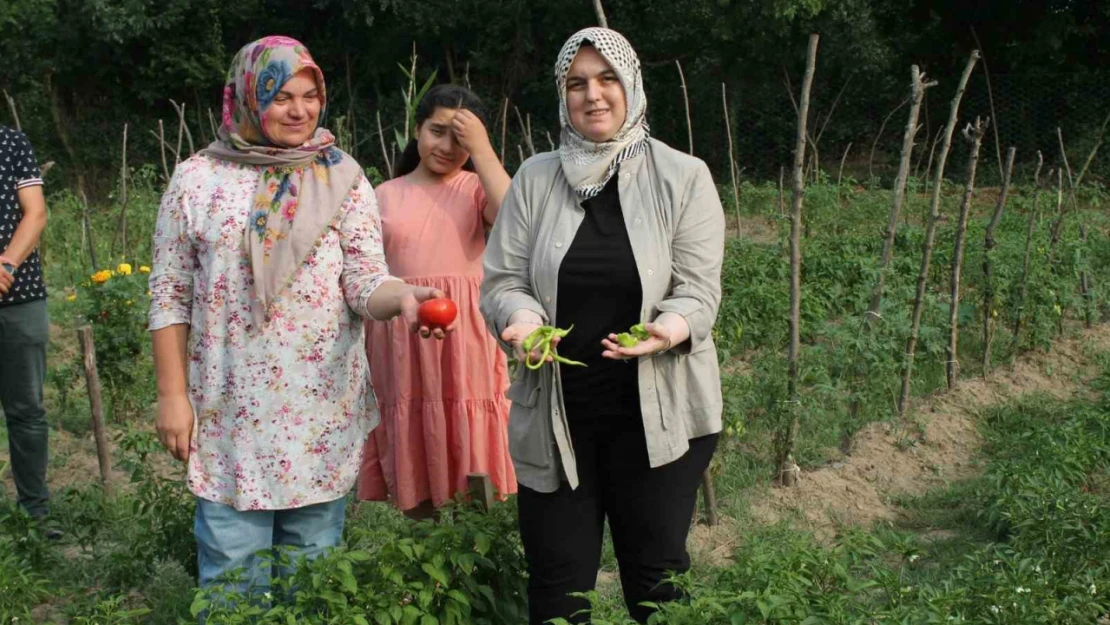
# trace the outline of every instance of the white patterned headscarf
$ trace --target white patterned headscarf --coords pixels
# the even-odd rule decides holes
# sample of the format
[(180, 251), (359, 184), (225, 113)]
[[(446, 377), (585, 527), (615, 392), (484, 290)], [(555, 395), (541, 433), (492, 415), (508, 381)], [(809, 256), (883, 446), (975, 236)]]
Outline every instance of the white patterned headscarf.
[[(555, 67), (555, 78), (560, 101), (560, 122), (562, 126), (559, 151), (564, 174), (580, 197), (589, 198), (598, 194), (616, 171), (620, 162), (645, 151), (648, 128), (645, 120), (647, 101), (643, 88), (640, 62), (630, 43), (620, 33), (606, 28), (590, 27), (577, 32), (567, 40), (559, 54)], [(607, 141), (599, 143), (589, 140), (572, 126), (566, 100), (566, 81), (571, 64), (583, 44), (592, 45), (610, 65), (616, 73), (624, 90), (626, 101), (626, 119), (614, 137)]]

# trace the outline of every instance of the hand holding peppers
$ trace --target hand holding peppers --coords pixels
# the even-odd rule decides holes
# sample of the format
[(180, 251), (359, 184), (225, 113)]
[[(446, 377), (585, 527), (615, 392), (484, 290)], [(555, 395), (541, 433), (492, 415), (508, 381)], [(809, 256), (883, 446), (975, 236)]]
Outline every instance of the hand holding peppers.
[(535, 370), (550, 362), (557, 362), (562, 364), (578, 366), (585, 366), (584, 363), (564, 358), (556, 353), (555, 348), (561, 339), (569, 333), (573, 328), (563, 329), (531, 323), (517, 323), (506, 328), (502, 334), (502, 339), (514, 347), (514, 358), (510, 364), (510, 368), (515, 378), (515, 370), (522, 364), (529, 369)]
[(627, 333), (611, 334), (601, 342), (605, 350), (602, 354), (603, 357), (618, 360), (622, 360), (657, 354), (667, 350), (672, 346), (671, 332), (664, 325), (655, 323), (636, 324)]

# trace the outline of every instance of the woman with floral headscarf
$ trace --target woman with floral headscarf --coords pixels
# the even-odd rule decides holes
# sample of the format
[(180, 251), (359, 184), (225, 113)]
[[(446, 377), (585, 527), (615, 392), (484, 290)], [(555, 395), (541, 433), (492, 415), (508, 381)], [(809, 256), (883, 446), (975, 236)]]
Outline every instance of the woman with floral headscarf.
[[(518, 480), (519, 524), (529, 568), (530, 622), (536, 625), (558, 617), (583, 622), (585, 601), (569, 595), (594, 588), (601, 552), (603, 525), (608, 518), (627, 606), (635, 620), (645, 623), (652, 610), (641, 604), (676, 599), (679, 590), (665, 581), (669, 572), (683, 572), (690, 567), (685, 545), (701, 473), (708, 467), (721, 427), (721, 388), (712, 331), (719, 303), (724, 224), (722, 207), (706, 164), (648, 137), (646, 102), (638, 58), (626, 38), (609, 29), (588, 28), (568, 39), (554, 67), (562, 128), (559, 150), (531, 158), (521, 166), (510, 186), (487, 246), (481, 308), (494, 335), (520, 361), (544, 359), (541, 353), (524, 354), (523, 340), (544, 324), (572, 330), (556, 344), (559, 356), (584, 363), (584, 367), (549, 361), (537, 369), (523, 367), (510, 388), (509, 442)], [(640, 340), (629, 340), (629, 329), (643, 323)]]
[(357, 476), (362, 443), (379, 418), (363, 346), (363, 318), (387, 319), (402, 314), (416, 332), (418, 303), (443, 293), (406, 284), (390, 276), (383, 254), (380, 221), (373, 190), (356, 161), (336, 147), (333, 135), (319, 125), (327, 104), (323, 74), (303, 45), (286, 37), (268, 37), (244, 46), (233, 60), (224, 92), (222, 124), (215, 142), (177, 167), (162, 200), (154, 238), (150, 318), (159, 395), (156, 426), (161, 440), (177, 459), (188, 462), (188, 487), (197, 496), (196, 529), (200, 585), (205, 588), (233, 569), (246, 568), (246, 582), (237, 589), (264, 594), (274, 571), (255, 552), (288, 547), (293, 558), (314, 556), (341, 540), (346, 496)]

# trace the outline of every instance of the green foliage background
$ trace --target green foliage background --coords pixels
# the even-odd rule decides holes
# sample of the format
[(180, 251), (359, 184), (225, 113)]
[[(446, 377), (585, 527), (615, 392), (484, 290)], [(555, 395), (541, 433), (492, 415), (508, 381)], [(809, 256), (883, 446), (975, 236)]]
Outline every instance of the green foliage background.
[[(16, 99), (24, 127), (44, 160), (55, 160), (59, 167), (51, 184), (72, 183), (83, 173), (95, 197), (106, 195), (119, 163), (121, 126), (130, 122), (132, 162), (157, 162), (156, 119), (164, 119), (171, 144), (176, 142), (176, 114), (168, 101), (183, 103), (198, 147), (211, 138), (208, 109), (219, 116), (219, 93), (231, 55), (243, 44), (262, 35), (282, 33), (304, 40), (326, 72), (331, 94), (331, 123), (341, 117), (354, 125), (354, 152), (364, 164), (381, 166), (374, 112), (381, 111), (387, 137), (404, 118), (400, 91), (407, 81), (399, 70), (416, 47), (421, 81), (436, 68), (438, 81), (470, 82), (497, 117), (503, 97), (533, 117), (536, 146), (546, 148), (545, 130), (557, 137), (557, 112), (551, 74), (553, 59), (567, 35), (597, 22), (589, 0), (240, 0), (6, 0), (0, 3), (0, 85)], [(695, 152), (707, 160), (722, 181), (728, 174), (719, 85), (727, 84), (738, 160), (749, 176), (774, 177), (790, 156), (794, 119), (783, 81), (787, 72), (797, 90), (809, 31), (822, 33), (812, 110), (819, 129), (843, 86), (844, 90), (819, 145), (824, 164), (834, 163), (852, 141), (852, 162), (864, 159), (884, 117), (905, 98), (911, 62), (942, 82), (927, 100), (923, 122), (930, 137), (942, 123), (959, 72), (978, 35), (992, 75), (1001, 146), (1017, 145), (1019, 164), (1033, 164), (1037, 148), (1054, 161), (1056, 125), (1062, 125), (1070, 147), (1086, 153), (1079, 143), (1103, 119), (1110, 45), (1100, 34), (1110, 29), (1110, 3), (1053, 0), (1044, 2), (916, 0), (604, 0), (610, 25), (627, 35), (643, 59), (652, 133), (675, 146), (686, 146), (685, 116), (675, 62), (681, 61), (690, 89)], [(901, 128), (899, 114), (885, 131), (876, 155), (877, 173), (891, 176)], [(990, 114), (983, 71), (973, 77), (961, 117)], [(510, 109), (506, 158), (515, 168), (520, 130)], [(1099, 158), (1094, 171), (1104, 173), (1110, 160)], [(948, 171), (962, 172), (958, 153)], [(983, 176), (997, 176), (996, 167), (983, 167)], [(66, 134), (73, 154), (62, 143)]]

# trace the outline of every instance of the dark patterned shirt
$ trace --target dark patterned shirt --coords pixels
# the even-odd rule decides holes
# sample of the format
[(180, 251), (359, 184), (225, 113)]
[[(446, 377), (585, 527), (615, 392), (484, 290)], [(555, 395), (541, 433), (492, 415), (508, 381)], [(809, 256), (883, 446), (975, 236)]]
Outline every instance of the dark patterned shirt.
[[(18, 189), (43, 184), (39, 168), (31, 146), (24, 133), (0, 125), (0, 255), (8, 247), (18, 226), (23, 218), (23, 211), (18, 201)], [(35, 249), (15, 271), (13, 286), (6, 295), (0, 297), (0, 306), (29, 302), (46, 298), (46, 292), (39, 254)]]

